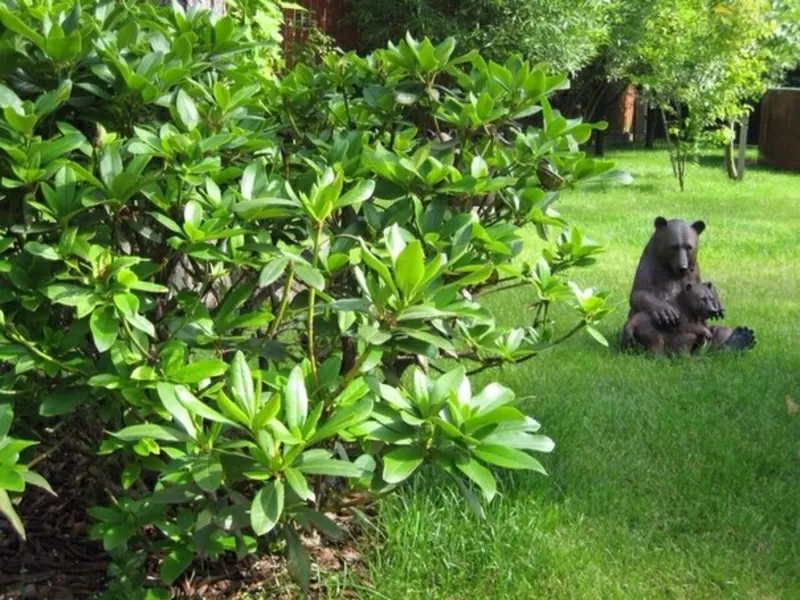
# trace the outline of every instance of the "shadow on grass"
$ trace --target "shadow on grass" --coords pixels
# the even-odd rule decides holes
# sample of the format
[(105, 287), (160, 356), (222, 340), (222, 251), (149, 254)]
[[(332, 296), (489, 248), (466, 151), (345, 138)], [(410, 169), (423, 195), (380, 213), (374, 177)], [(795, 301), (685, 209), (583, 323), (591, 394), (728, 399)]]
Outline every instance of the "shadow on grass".
[[(778, 168), (768, 164), (760, 162), (757, 157), (757, 149), (750, 148), (745, 163), (745, 173), (759, 173), (779, 175), (792, 174), (794, 171)], [(721, 171), (725, 171), (725, 163), (723, 158), (719, 154), (709, 153), (702, 153), (696, 157), (693, 161), (695, 165), (705, 168), (709, 168)], [(666, 152), (666, 148), (661, 151)]]
[[(634, 176), (634, 181), (624, 187), (626, 190), (639, 192), (643, 194), (647, 194), (660, 191), (662, 187), (654, 183), (644, 181)], [(591, 186), (591, 191), (596, 192), (605, 193), (619, 190), (619, 183), (608, 182), (606, 183), (596, 183)], [(589, 189), (588, 187), (584, 189)]]
[[(614, 144), (607, 146), (606, 151), (603, 157), (633, 155), (663, 155), (664, 159), (668, 161), (668, 149), (664, 141), (658, 141), (653, 148), (645, 148), (642, 143), (630, 144)], [(796, 171), (778, 168), (768, 164), (760, 162), (758, 156), (758, 147), (748, 145), (746, 159), (746, 172), (753, 172), (782, 175), (795, 173)], [(724, 171), (725, 165), (724, 160), (719, 151), (705, 150), (700, 152), (692, 162), (697, 166)]]

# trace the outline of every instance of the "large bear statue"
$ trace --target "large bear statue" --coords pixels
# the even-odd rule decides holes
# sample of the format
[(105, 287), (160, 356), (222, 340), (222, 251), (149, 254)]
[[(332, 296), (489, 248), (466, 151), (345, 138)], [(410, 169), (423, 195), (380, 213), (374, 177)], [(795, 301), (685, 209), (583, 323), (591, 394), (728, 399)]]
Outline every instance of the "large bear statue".
[[(686, 283), (697, 284), (701, 282), (697, 258), (699, 237), (707, 227), (703, 221), (696, 221), (691, 224), (679, 219), (667, 220), (659, 215), (654, 222), (655, 229), (640, 258), (629, 299), (630, 307), (628, 318), (639, 312), (646, 312), (658, 327), (666, 329), (675, 329), (682, 319), (675, 299), (685, 288)], [(708, 326), (712, 333), (711, 346), (743, 350), (751, 347), (756, 343), (752, 329), (745, 327)]]

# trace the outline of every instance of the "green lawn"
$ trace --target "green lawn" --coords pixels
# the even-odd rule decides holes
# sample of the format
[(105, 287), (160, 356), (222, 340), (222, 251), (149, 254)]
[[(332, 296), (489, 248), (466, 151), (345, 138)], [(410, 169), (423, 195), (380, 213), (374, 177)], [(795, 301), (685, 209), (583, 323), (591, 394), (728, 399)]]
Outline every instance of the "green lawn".
[[(743, 183), (729, 182), (716, 158), (689, 171), (687, 192), (679, 193), (664, 152), (631, 151), (611, 155), (637, 179), (627, 188), (568, 194), (557, 207), (563, 215), (609, 249), (597, 267), (579, 272), (579, 283), (611, 291), (620, 306), (600, 329), (614, 341), (627, 311), (627, 295), (637, 261), (656, 215), (706, 220), (700, 255), (703, 276), (716, 282), (724, 301), (727, 324), (752, 326), (757, 332), (758, 347), (746, 354), (655, 360), (603, 348), (586, 335), (520, 367), (487, 373), (481, 383), (494, 378), (535, 399), (526, 407), (556, 442), (556, 451), (543, 459), (551, 477), (516, 473), (502, 479), (503, 494), (489, 507), (485, 523), (468, 513), (451, 485), (433, 477), (419, 479), (400, 497), (383, 504), (381, 524), (386, 536), (369, 556), (370, 589), (357, 588), (363, 598), (800, 598), (800, 416), (788, 416), (783, 394), (800, 395), (800, 176), (750, 168)], [(506, 323), (523, 323), (532, 316), (524, 311), (527, 300), (517, 293), (491, 302)]]

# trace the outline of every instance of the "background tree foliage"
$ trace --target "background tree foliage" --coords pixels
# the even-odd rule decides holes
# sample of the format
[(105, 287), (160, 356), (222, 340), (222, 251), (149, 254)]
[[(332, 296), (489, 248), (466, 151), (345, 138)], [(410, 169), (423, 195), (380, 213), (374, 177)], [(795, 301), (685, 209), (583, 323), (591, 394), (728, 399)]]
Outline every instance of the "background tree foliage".
[(743, 116), (768, 87), (781, 82), (786, 69), (795, 65), (800, 57), (797, 34), (797, 5), (792, 2), (765, 0), (730, 0), (726, 2), (708, 1), (661, 0), (640, 7), (638, 27), (640, 31), (626, 52), (617, 56), (614, 68), (617, 76), (638, 83), (662, 111), (674, 143), (670, 145), (671, 157), (682, 190), (684, 185), (685, 165), (694, 145), (703, 141), (705, 134), (718, 132)]
[(479, 50), (487, 57), (502, 61), (509, 53), (517, 52), (533, 62), (547, 62), (552, 69), (576, 73), (596, 56), (601, 46), (609, 42), (609, 33), (620, 0), (464, 0), (348, 0), (347, 4), (359, 30), (359, 50), (366, 51), (385, 46), (387, 40), (399, 39), (407, 30), (414, 35), (440, 39), (450, 36), (457, 38), (460, 47)]
[[(477, 512), (497, 494), (497, 469), (545, 470), (532, 454), (554, 448), (536, 421), (517, 410), (515, 393), (496, 383), (473, 391), (469, 376), (500, 364), (522, 362), (584, 330), (605, 344), (593, 325), (610, 310), (604, 295), (568, 282), (569, 269), (590, 266), (601, 249), (564, 221), (553, 208), (560, 188), (615, 176), (610, 163), (588, 159), (578, 146), (604, 125), (566, 119), (548, 101), (568, 81), (513, 55), (501, 64), (485, 61), (479, 53), (455, 54), (456, 42), (406, 39), (368, 56), (329, 54), (314, 68), (301, 64), (279, 75), (265, 68), (256, 17), (263, 3), (242, 4), (225, 17), (177, 4), (30, 0), (0, 7), (4, 83), (0, 87), (0, 170), (4, 192), (0, 222), (0, 389), (7, 400), (0, 409), (0, 510), (24, 536), (17, 509), (27, 483), (49, 488), (27, 465), (37, 461), (46, 474), (46, 448), (66, 448), (90, 458), (102, 476), (83, 493), (95, 501), (90, 532), (114, 558), (112, 598), (141, 597), (146, 567), (157, 563), (162, 583), (171, 584), (195, 561), (283, 549), (294, 577), (306, 587), (310, 568), (298, 531), (311, 528), (335, 539), (341, 532), (325, 514), (359, 489), (368, 502), (392, 491), (426, 464), (448, 474)], [(481, 298), (492, 291), (525, 286), (538, 298), (528, 322), (501, 328)], [(534, 227), (546, 242), (538, 260), (526, 262), (520, 229)], [(21, 428), (43, 433), (44, 455), (10, 433)], [(557, 327), (551, 307), (566, 304), (573, 322)], [(521, 120), (539, 114), (542, 127), (523, 127)]]

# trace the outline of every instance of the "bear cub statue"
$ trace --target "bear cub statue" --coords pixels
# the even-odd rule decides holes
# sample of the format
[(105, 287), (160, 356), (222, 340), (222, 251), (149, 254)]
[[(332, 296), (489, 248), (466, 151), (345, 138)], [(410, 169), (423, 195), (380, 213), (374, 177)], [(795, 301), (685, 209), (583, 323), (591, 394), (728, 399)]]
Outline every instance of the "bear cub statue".
[(636, 313), (629, 319), (624, 328), (622, 338), (623, 346), (629, 347), (639, 344), (652, 353), (658, 354), (662, 353), (673, 354), (697, 349), (702, 343), (712, 341), (713, 333), (706, 325), (706, 320), (724, 317), (724, 313), (717, 291), (711, 282), (706, 281), (698, 283), (686, 282), (681, 291), (670, 303), (679, 315), (677, 326), (673, 329), (666, 330), (659, 327), (652, 316), (644, 311)]

